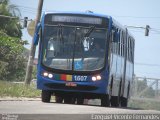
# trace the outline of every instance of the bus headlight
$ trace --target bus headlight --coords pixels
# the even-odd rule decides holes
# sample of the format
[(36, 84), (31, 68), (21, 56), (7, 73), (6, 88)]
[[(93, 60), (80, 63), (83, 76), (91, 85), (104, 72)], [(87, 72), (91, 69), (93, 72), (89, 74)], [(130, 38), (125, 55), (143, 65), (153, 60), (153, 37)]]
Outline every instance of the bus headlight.
[(54, 76), (52, 74), (48, 74), (48, 77), (51, 78)]
[(47, 71), (46, 73), (45, 71), (43, 74), (44, 77), (47, 77), (48, 75)]
[(101, 76), (99, 74), (97, 77), (96, 75), (97, 80), (101, 80)]
[(92, 78), (92, 81), (96, 81), (96, 77), (94, 75)]
[(101, 80), (101, 76), (99, 75), (95, 76), (93, 76), (92, 79), (92, 81), (96, 81)]
[(43, 72), (42, 76), (43, 75), (45, 77), (47, 77), (51, 79), (52, 77), (53, 79), (53, 74), (47, 72)]

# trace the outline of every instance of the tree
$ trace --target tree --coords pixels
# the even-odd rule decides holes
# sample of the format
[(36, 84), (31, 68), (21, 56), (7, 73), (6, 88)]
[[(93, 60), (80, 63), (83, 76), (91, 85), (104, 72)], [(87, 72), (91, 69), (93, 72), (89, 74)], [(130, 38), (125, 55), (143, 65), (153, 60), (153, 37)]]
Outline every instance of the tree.
[(0, 31), (0, 62), (0, 80), (10, 80), (10, 81), (14, 80), (19, 81), (24, 79), (25, 70), (25, 66), (27, 61), (23, 55), (22, 54), (24, 50), (25, 50), (21, 41), (19, 38), (10, 37), (6, 34)]
[(15, 80), (17, 81), (24, 80), (25, 74), (25, 68), (27, 61), (27, 59), (23, 54), (26, 50), (23, 45), (26, 44), (26, 41), (21, 40), (22, 33), (21, 28), (21, 26), (19, 22), (20, 12), (17, 6), (12, 4), (10, 4), (9, 0), (0, 0), (0, 15), (14, 17), (14, 19), (7, 18), (2, 16), (0, 18), (0, 80), (7, 80), (11, 81)]
[(0, 0), (0, 15), (10, 16), (13, 17), (18, 17), (14, 19), (10, 19), (5, 17), (1, 17), (0, 22), (0, 30), (5, 32), (6, 34), (10, 36), (15, 37), (21, 38), (22, 35), (20, 21), (19, 23), (19, 18), (21, 15), (19, 10), (17, 6), (13, 4), (10, 4), (9, 0)]

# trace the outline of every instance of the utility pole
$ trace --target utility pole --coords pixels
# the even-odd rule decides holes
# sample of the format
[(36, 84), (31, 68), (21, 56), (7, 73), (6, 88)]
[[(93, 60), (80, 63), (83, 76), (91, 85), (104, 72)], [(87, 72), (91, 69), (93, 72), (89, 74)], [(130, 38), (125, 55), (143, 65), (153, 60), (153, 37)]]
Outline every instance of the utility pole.
[[(33, 35), (32, 41), (31, 48), (28, 61), (26, 73), (25, 80), (25, 84), (28, 85), (30, 84), (32, 77), (33, 63), (35, 55), (36, 46), (34, 46), (34, 37)], [(41, 15), (43, 4), (43, 0), (39, 0), (38, 9), (37, 10), (37, 14), (35, 22), (35, 29), (36, 31), (36, 27), (39, 21), (40, 21)]]

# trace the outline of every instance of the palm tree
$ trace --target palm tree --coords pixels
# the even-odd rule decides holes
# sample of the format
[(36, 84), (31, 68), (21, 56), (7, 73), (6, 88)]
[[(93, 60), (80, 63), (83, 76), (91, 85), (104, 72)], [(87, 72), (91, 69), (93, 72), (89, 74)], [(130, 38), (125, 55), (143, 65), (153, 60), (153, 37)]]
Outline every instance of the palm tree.
[(19, 22), (19, 18), (21, 15), (19, 10), (17, 6), (13, 4), (12, 3), (11, 5), (9, 0), (0, 0), (0, 15), (10, 16), (13, 17), (18, 17), (14, 19), (13, 19), (2, 17), (0, 19), (0, 30), (4, 32), (8, 35), (13, 37), (17, 37), (21, 38), (22, 34), (21, 30), (21, 26)]

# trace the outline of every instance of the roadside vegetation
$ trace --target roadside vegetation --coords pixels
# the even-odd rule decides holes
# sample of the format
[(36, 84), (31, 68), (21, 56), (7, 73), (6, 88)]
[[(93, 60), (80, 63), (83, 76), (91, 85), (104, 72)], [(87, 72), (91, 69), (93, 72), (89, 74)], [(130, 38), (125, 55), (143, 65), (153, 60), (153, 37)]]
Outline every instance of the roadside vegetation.
[(157, 101), (151, 101), (147, 100), (143, 101), (139, 100), (130, 100), (128, 106), (128, 107), (135, 108), (139, 108), (137, 109), (141, 108), (139, 109), (150, 110), (159, 110), (160, 112), (160, 100), (159, 102)]
[[(15, 97), (19, 98), (23, 97), (30, 98), (38, 98), (36, 97), (40, 98), (41, 94), (41, 91), (36, 89), (36, 87), (35, 83), (33, 83), (29, 86), (26, 86), (22, 83), (15, 83), (4, 81), (0, 81), (0, 96), (1, 98), (6, 97)], [(151, 110), (149, 109), (156, 110), (160, 110), (160, 100), (159, 102), (147, 101), (133, 100), (131, 99), (128, 104), (128, 107), (133, 108), (142, 109)], [(100, 101), (94, 101), (94, 105), (95, 104), (99, 105), (99, 103), (96, 103)], [(54, 100), (54, 97), (53, 98)]]
[(33, 97), (40, 97), (41, 93), (41, 91), (36, 89), (36, 87), (34, 83), (33, 82), (30, 86), (26, 86), (22, 83), (15, 83), (3, 81), (0, 81), (0, 97), (30, 97), (28, 98)]

